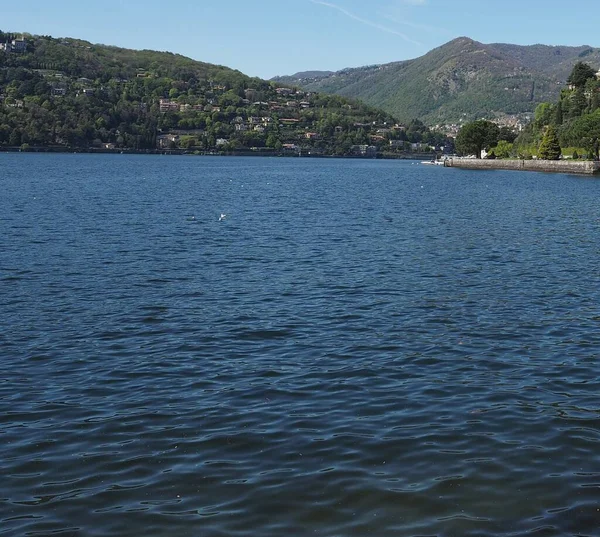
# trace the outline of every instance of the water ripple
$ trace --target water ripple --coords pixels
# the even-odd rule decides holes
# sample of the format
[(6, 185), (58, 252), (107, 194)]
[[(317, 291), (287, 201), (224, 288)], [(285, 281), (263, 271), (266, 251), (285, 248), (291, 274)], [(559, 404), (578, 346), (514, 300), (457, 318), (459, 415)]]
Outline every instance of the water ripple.
[(177, 159), (138, 156), (0, 155), (3, 167), (0, 230), (5, 238), (0, 263), (0, 441), (0, 536), (227, 535), (419, 536), (597, 535), (600, 520), (598, 333), (600, 275), (597, 270), (598, 183), (569, 176), (491, 172), (472, 174), (395, 162), (295, 159)]

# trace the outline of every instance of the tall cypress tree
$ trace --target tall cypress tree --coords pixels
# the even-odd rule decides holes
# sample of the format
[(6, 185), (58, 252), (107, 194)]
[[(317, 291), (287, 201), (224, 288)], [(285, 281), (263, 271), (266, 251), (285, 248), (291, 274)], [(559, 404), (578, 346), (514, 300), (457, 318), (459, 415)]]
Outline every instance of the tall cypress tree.
[(538, 154), (541, 159), (548, 160), (559, 160), (561, 153), (561, 149), (556, 130), (554, 126), (550, 125), (547, 129), (540, 145)]
[(563, 121), (563, 114), (562, 99), (559, 99), (555, 111), (555, 124), (558, 126), (562, 125)]

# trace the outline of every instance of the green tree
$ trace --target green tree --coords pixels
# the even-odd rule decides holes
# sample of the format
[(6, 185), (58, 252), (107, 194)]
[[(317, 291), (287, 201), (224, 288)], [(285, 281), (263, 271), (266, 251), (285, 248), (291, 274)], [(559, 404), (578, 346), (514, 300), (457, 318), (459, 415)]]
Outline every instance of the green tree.
[(481, 158), (481, 154), (482, 150), (492, 147), (497, 143), (500, 130), (496, 124), (486, 120), (479, 120), (464, 125), (460, 130), (456, 139), (456, 148), (459, 153), (464, 155), (469, 154), (475, 154), (476, 158)]
[(14, 128), (11, 133), (9, 137), (9, 145), (13, 146), (17, 146), (21, 145), (22, 142), (21, 137), (21, 132), (16, 128)]
[(577, 88), (572, 94), (569, 99), (569, 118), (575, 118), (581, 116), (585, 111), (587, 107), (587, 99), (584, 92), (583, 88)]
[(508, 158), (512, 155), (513, 149), (513, 144), (505, 140), (500, 140), (495, 148), (493, 148), (494, 153), (497, 158)]
[(508, 142), (512, 144), (516, 139), (518, 135), (517, 134), (514, 130), (509, 127), (505, 126), (504, 126), (499, 129), (498, 139), (501, 140)]
[(555, 109), (553, 104), (545, 102), (538, 104), (535, 110), (534, 115), (536, 127), (540, 128), (550, 124), (552, 119), (555, 114)]
[(586, 85), (587, 80), (595, 78), (596, 72), (591, 66), (583, 62), (577, 62), (574, 67), (572, 71), (567, 80), (567, 83), (576, 87), (577, 88), (582, 88)]
[(600, 134), (600, 108), (591, 114), (586, 114), (576, 119), (567, 125), (562, 131), (561, 139), (569, 146), (581, 147), (585, 148), (589, 155), (595, 158), (599, 158)]
[(561, 149), (557, 133), (555, 127), (551, 125), (547, 127), (544, 136), (540, 145), (538, 154), (541, 159), (548, 160), (559, 160), (561, 153)]
[(562, 99), (559, 99), (559, 100), (555, 109), (555, 112), (554, 123), (558, 126), (562, 125), (563, 121), (563, 110)]
[(277, 148), (278, 145), (281, 146), (281, 143), (277, 135), (273, 133), (272, 133), (267, 136), (266, 145), (267, 147), (272, 148)]

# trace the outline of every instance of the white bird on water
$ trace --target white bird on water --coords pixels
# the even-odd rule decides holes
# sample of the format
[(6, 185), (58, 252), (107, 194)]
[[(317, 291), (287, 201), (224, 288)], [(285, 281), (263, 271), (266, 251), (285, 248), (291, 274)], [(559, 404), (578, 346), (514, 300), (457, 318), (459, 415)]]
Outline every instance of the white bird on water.
[(221, 221), (225, 219), (227, 215), (223, 213), (221, 213), (219, 219), (219, 221)]

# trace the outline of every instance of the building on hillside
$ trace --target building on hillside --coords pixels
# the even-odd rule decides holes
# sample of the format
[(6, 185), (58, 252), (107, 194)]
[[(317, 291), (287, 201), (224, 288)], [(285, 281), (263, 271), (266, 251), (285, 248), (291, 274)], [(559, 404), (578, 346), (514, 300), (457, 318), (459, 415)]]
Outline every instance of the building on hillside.
[(179, 103), (171, 101), (170, 99), (160, 99), (159, 102), (159, 110), (161, 113), (165, 113), (171, 111), (179, 111), (180, 106)]
[(174, 134), (163, 134), (165, 135), (160, 135), (156, 137), (156, 144), (159, 149), (170, 149), (174, 147), (179, 140), (179, 136)]
[(390, 140), (389, 144), (391, 148), (397, 149), (404, 148), (406, 143), (405, 141), (401, 140)]
[(254, 89), (249, 88), (244, 91), (246, 99), (250, 101), (254, 101), (258, 100), (259, 95), (258, 91)]
[(429, 144), (423, 143), (412, 143), (411, 146), (412, 151), (428, 151), (430, 148)]
[(357, 156), (370, 157), (376, 157), (377, 153), (377, 149), (375, 146), (367, 145), (353, 145), (351, 148), (351, 153)]
[(26, 51), (26, 48), (27, 44), (24, 37), (19, 38), (21, 39), (14, 39), (11, 44), (11, 50), (12, 52), (21, 53)]
[(10, 52), (21, 53), (25, 52), (27, 47), (27, 43), (23, 35), (20, 38), (0, 44), (0, 50), (5, 50), (3, 51)]

